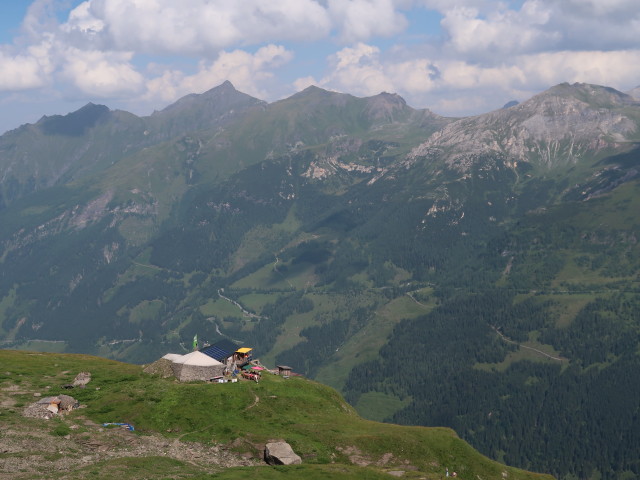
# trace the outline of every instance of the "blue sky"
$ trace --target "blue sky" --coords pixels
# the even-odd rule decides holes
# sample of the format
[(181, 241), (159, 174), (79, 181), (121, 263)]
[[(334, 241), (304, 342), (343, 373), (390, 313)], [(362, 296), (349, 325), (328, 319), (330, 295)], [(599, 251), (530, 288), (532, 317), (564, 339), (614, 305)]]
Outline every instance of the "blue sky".
[(269, 102), (284, 98), (311, 85), (364, 97), (384, 91), (398, 93), (414, 108), (428, 108), (439, 114), (454, 116), (471, 115), (493, 110), (514, 99), (522, 101), (551, 86), (565, 81), (604, 84), (626, 92), (640, 84), (640, 8), (636, 0), (269, 0), (31, 0), (16, 0), (0, 5), (0, 133), (46, 115), (68, 113), (91, 101), (145, 116), (189, 93), (201, 93), (229, 79), (239, 90)]
[(30, 2), (24, 1), (17, 1), (15, 2), (5, 2), (0, 8), (1, 13), (0, 18), (0, 43), (4, 44), (12, 41), (13, 37), (19, 34), (19, 25), (26, 12)]

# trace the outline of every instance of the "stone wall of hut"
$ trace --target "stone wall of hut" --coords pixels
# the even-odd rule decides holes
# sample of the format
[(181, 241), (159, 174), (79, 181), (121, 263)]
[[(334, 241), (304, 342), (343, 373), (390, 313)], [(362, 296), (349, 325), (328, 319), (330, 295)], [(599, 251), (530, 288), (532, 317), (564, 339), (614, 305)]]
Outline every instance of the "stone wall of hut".
[(181, 364), (180, 366), (179, 373), (175, 376), (181, 381), (205, 381), (217, 376), (223, 375), (225, 365), (205, 366), (198, 366)]
[(182, 370), (183, 364), (177, 363), (172, 363), (171, 366), (171, 368), (175, 377), (175, 378), (180, 379), (180, 375)]

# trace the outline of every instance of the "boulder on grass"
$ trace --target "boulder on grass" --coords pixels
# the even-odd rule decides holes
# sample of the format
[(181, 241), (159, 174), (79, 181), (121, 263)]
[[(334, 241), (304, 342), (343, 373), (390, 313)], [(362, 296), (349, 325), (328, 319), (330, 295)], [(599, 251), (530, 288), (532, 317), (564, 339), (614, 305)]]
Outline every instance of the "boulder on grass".
[(91, 380), (91, 373), (89, 372), (80, 372), (75, 378), (72, 384), (74, 388), (75, 387), (79, 387), (84, 388)]
[(288, 465), (301, 464), (302, 462), (301, 457), (296, 454), (288, 443), (284, 442), (273, 442), (271, 443), (267, 443), (265, 447), (264, 456), (265, 461), (270, 465)]

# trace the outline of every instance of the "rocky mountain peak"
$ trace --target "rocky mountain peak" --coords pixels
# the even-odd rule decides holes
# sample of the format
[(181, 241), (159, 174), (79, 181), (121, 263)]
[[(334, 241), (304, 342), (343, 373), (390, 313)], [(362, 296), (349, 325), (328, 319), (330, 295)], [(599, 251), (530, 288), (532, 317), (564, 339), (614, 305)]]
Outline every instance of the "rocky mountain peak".
[(333, 91), (326, 90), (316, 86), (312, 85), (286, 99), (285, 99), (275, 103), (283, 103), (294, 102), (300, 104), (305, 104), (311, 107), (324, 106), (332, 105), (333, 106), (344, 106), (347, 102), (349, 98), (354, 98), (350, 95)]
[(162, 110), (154, 112), (149, 118), (153, 139), (158, 140), (168, 139), (192, 131), (220, 128), (241, 117), (254, 108), (264, 108), (265, 102), (249, 95), (238, 91), (228, 80), (223, 83), (203, 93), (186, 95)]
[(226, 89), (230, 90), (237, 91), (234, 86), (229, 80), (225, 80), (222, 84), (215, 88), (222, 89)]
[(320, 94), (321, 95), (326, 94), (330, 94), (331, 92), (327, 90), (321, 88), (315, 85), (311, 85), (294, 95), (304, 96), (316, 94)]
[(461, 119), (450, 124), (435, 134), (414, 151), (412, 155), (423, 155), (436, 149), (445, 152), (449, 164), (460, 170), (466, 170), (478, 155), (499, 153), (517, 161), (539, 163), (549, 167), (565, 162), (575, 162), (585, 156), (594, 154), (610, 146), (638, 139), (640, 122), (640, 104), (631, 97), (612, 88), (579, 83), (571, 85), (563, 83), (509, 109), (502, 109), (479, 116)]
[(36, 124), (42, 132), (48, 135), (55, 135), (78, 136), (83, 135), (87, 130), (95, 125), (102, 119), (109, 115), (110, 109), (103, 105), (98, 105), (90, 102), (76, 111), (64, 115), (44, 116)]
[(550, 114), (563, 113), (554, 111), (554, 106), (570, 104), (576, 105), (580, 108), (618, 108), (639, 103), (628, 95), (609, 87), (602, 86), (583, 83), (573, 83), (575, 84), (562, 83), (551, 88), (533, 97), (523, 104), (528, 105), (528, 108), (540, 108), (551, 109)]
[(367, 98), (366, 101), (365, 114), (370, 120), (377, 121), (381, 120), (391, 122), (396, 121), (400, 115), (404, 115), (414, 110), (407, 106), (406, 102), (402, 97), (397, 94), (383, 92), (375, 96)]
[(220, 85), (200, 94), (190, 94), (183, 97), (159, 112), (154, 112), (153, 116), (160, 116), (190, 110), (214, 107), (221, 104), (225, 106), (229, 106), (235, 104), (251, 104), (264, 103), (262, 101), (236, 90), (232, 83), (227, 80)]

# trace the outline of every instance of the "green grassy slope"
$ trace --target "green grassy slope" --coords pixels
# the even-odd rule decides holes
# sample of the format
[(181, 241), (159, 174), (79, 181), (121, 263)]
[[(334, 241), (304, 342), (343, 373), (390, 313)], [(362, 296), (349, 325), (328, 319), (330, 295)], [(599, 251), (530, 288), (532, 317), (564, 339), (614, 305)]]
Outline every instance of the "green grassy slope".
[[(234, 384), (181, 383), (143, 373), (141, 367), (88, 356), (63, 354), (45, 354), (2, 350), (0, 354), (0, 393), (3, 406), (0, 416), (3, 426), (0, 438), (10, 432), (49, 429), (52, 441), (58, 436), (70, 441), (81, 437), (90, 443), (92, 434), (98, 435), (101, 422), (129, 422), (137, 429), (128, 438), (132, 446), (150, 437), (160, 436), (189, 445), (217, 445), (247, 456), (258, 458), (265, 443), (271, 439), (285, 439), (303, 459), (303, 466), (270, 468), (265, 466), (227, 470), (217, 474), (215, 478), (301, 478), (383, 478), (391, 471), (406, 471), (404, 478), (434, 479), (443, 477), (445, 468), (458, 472), (461, 478), (543, 479), (547, 477), (507, 467), (482, 456), (450, 430), (443, 428), (404, 427), (363, 420), (334, 390), (303, 378), (285, 379), (267, 374), (259, 384), (244, 381)], [(157, 458), (152, 449), (143, 457), (109, 458), (96, 465), (77, 465), (69, 471), (50, 471), (46, 478), (89, 478), (97, 469), (124, 478), (158, 478), (210, 478), (195, 460), (187, 465), (170, 458)], [(46, 422), (21, 417), (22, 408), (35, 400), (33, 395), (40, 392), (44, 395), (70, 393), (86, 407), (74, 411), (67, 416)], [(26, 455), (52, 462), (46, 445), (42, 445), (42, 451), (8, 451), (0, 454), (0, 463)], [(92, 380), (85, 389), (62, 390), (60, 386), (70, 382), (79, 371), (91, 371)], [(33, 478), (16, 472), (14, 478)], [(72, 457), (76, 452), (71, 449), (66, 454)]]

